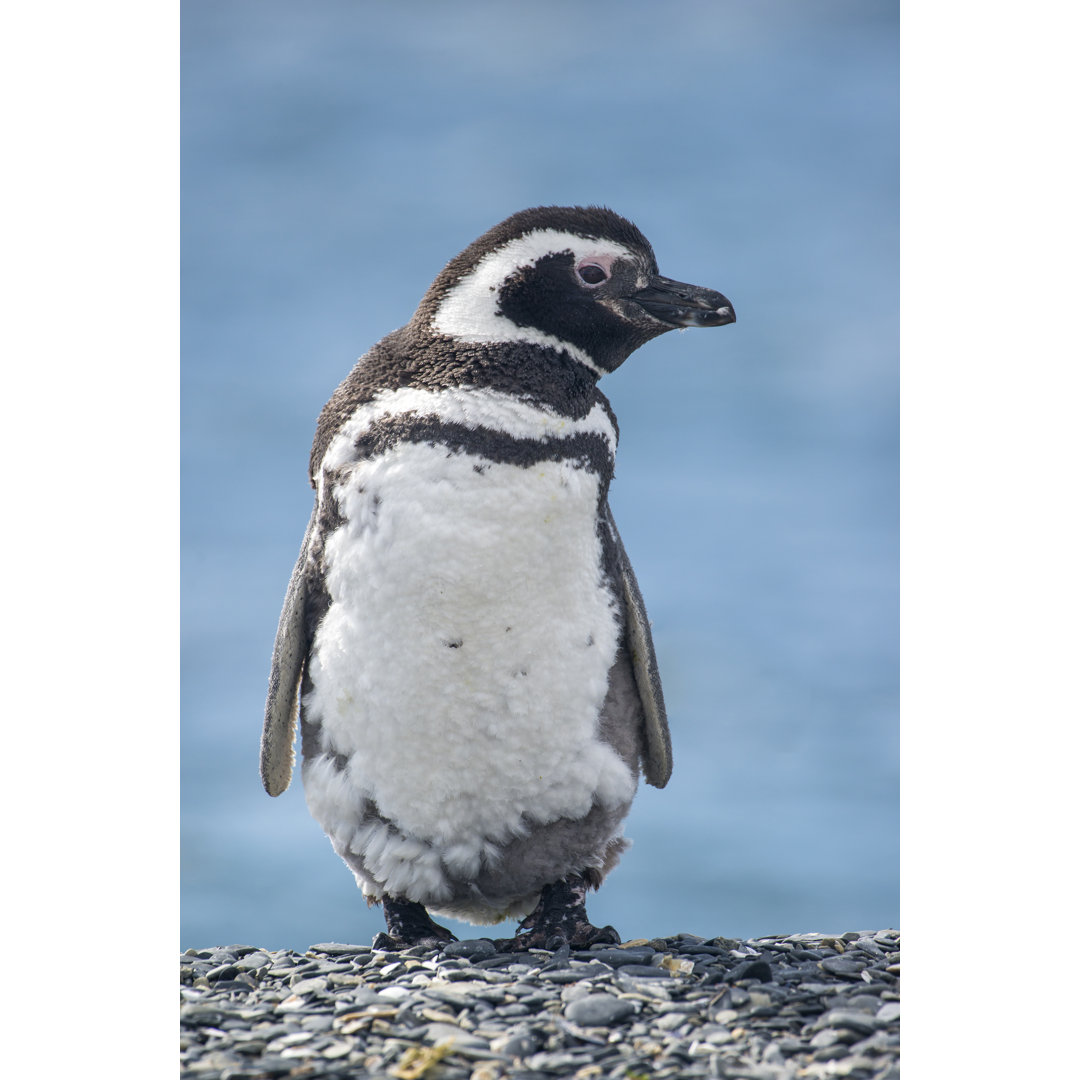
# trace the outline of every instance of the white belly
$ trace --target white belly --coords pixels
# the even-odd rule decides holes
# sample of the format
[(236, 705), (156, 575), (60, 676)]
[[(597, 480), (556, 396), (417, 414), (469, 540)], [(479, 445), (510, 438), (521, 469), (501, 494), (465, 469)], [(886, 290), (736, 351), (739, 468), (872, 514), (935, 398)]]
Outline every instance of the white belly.
[[(308, 668), (313, 688), (305, 699), (306, 716), (322, 726), (324, 746), (350, 759), (347, 774), (324, 767), (304, 770), (309, 805), (340, 851), (370, 849), (369, 863), (388, 866), (380, 881), (360, 880), (368, 895), (409, 892), (417, 899), (439, 893), (441, 865), (468, 877), (500, 842), (528, 833), (530, 825), (586, 815), (595, 800), (614, 807), (631, 799), (635, 780), (616, 753), (598, 738), (597, 721), (619, 642), (618, 603), (604, 581), (596, 524), (599, 477), (568, 462), (543, 462), (527, 468), (489, 462), (439, 446), (403, 443), (381, 457), (350, 466), (336, 492), (346, 522), (326, 542), (325, 561), (331, 605), (318, 630)], [(359, 827), (359, 808), (368, 798), (394, 826), (392, 839)]]

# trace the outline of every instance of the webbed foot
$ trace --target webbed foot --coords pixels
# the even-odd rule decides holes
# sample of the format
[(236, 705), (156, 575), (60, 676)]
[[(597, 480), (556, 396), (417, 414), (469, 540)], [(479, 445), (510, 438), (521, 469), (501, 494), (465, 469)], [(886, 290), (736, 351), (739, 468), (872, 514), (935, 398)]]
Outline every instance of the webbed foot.
[(374, 948), (395, 950), (419, 945), (433, 947), (438, 947), (457, 939), (448, 929), (433, 922), (424, 906), (415, 902), (387, 897), (382, 901), (388, 932), (376, 935), (373, 941)]
[(515, 946), (523, 949), (538, 948), (554, 951), (566, 945), (576, 949), (584, 949), (595, 943), (620, 944), (621, 938), (612, 926), (597, 928), (589, 922), (585, 906), (585, 894), (592, 883), (583, 876), (573, 874), (567, 878), (544, 887), (537, 907), (520, 925), (513, 941)]

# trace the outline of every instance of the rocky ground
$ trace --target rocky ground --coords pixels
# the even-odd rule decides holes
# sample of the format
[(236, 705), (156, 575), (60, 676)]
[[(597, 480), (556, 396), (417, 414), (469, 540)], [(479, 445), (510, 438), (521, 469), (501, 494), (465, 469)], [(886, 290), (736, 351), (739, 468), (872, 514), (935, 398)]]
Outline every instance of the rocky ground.
[(302, 954), (240, 946), (188, 950), (181, 958), (181, 1078), (247, 1079), (284, 1077), (389, 1076), (405, 1080), (498, 1080), (502, 1078), (615, 1078), (708, 1077), (773, 1080), (809, 1077), (845, 1077), (892, 1080), (899, 1077), (899, 933), (886, 930), (827, 935), (803, 934), (743, 941), (687, 935), (574, 951), (499, 952), (486, 938), (390, 953), (367, 946), (319, 944)]

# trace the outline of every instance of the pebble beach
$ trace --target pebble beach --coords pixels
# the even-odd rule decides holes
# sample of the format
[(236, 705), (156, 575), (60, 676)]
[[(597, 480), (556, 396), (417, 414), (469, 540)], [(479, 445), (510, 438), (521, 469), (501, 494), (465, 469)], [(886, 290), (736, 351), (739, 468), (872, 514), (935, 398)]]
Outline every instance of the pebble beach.
[(809, 933), (742, 940), (686, 934), (583, 950), (508, 952), (506, 944), (480, 939), (392, 952), (362, 945), (316, 944), (303, 953), (238, 945), (189, 950), (181, 956), (181, 1077), (185, 1080), (388, 1076), (406, 1080), (496, 1080), (504, 1078), (622, 1078), (705, 1077), (776, 1080), (810, 1077), (847, 1077), (886, 1080), (899, 1078), (899, 932), (883, 930), (830, 934)]

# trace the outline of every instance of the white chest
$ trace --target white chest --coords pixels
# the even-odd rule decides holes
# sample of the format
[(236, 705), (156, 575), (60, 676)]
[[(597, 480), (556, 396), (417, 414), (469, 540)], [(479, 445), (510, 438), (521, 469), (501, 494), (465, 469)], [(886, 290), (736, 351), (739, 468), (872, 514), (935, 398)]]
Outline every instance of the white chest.
[[(326, 541), (324, 561), (331, 605), (318, 631), (309, 666), (313, 689), (305, 703), (310, 718), (322, 725), (324, 744), (348, 758), (351, 794), (373, 800), (398, 829), (435, 845), (481, 845), (523, 832), (527, 818), (538, 823), (585, 814), (596, 797), (613, 803), (628, 798), (634, 783), (624, 763), (597, 736), (597, 722), (620, 635), (618, 605), (604, 577), (597, 518), (601, 478), (570, 461), (540, 461), (524, 468), (422, 443), (401, 443), (377, 457), (342, 467), (335, 492), (345, 523)], [(347, 819), (346, 807), (336, 806), (329, 815)]]

